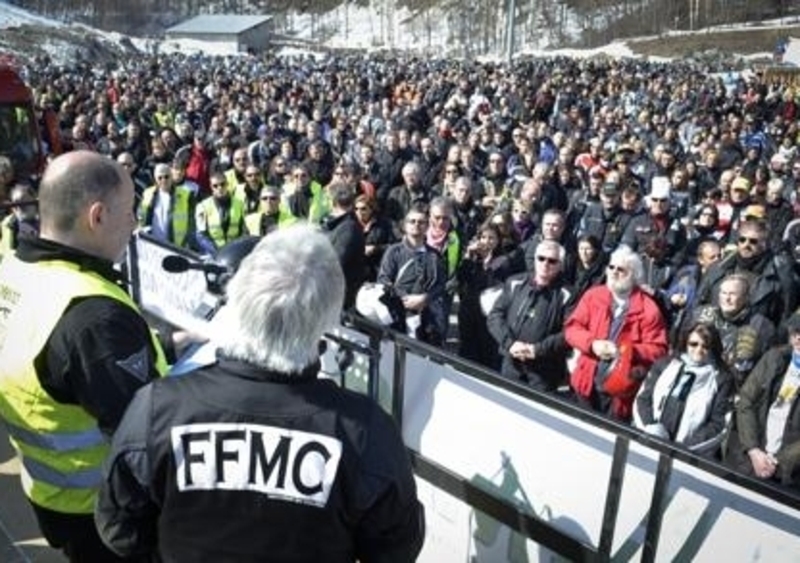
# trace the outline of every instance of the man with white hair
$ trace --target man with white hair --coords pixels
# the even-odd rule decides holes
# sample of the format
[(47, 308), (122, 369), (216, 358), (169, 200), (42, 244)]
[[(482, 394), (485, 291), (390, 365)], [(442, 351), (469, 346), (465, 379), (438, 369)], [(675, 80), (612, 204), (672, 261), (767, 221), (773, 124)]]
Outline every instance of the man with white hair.
[(528, 272), (511, 277), (505, 282), (502, 292), (487, 317), (488, 330), (497, 343), (502, 357), (501, 376), (518, 381), (540, 391), (553, 391), (566, 382), (566, 346), (563, 333), (563, 322), (566, 306), (570, 299), (570, 294), (560, 282), (565, 252), (563, 246), (554, 240), (543, 240), (536, 245), (533, 260)]
[(142, 201), (138, 210), (140, 227), (147, 228), (152, 236), (162, 241), (171, 243), (177, 246), (190, 246), (194, 238), (194, 198), (190, 191), (183, 185), (175, 185), (171, 173), (170, 166), (162, 163), (156, 165), (154, 171), (155, 185), (149, 187), (144, 191)]
[(424, 537), (423, 514), (405, 447), (394, 421), (371, 399), (339, 387), (332, 381), (319, 378), (319, 343), (325, 332), (338, 324), (346, 285), (336, 254), (326, 236), (309, 226), (292, 226), (267, 235), (243, 261), (227, 287), (228, 301), (218, 316), (218, 363), (181, 377), (165, 379), (142, 389), (132, 402), (116, 434), (96, 513), (97, 528), (108, 546), (121, 555), (158, 554), (166, 561), (353, 561), (412, 562), (419, 553)]
[(639, 287), (643, 272), (642, 259), (627, 246), (622, 245), (611, 254), (607, 269), (606, 284), (593, 287), (585, 292), (565, 322), (564, 331), (566, 342), (580, 353), (570, 379), (570, 384), (579, 401), (593, 409), (624, 421), (630, 419), (632, 403), (643, 379), (652, 363), (668, 352), (667, 326), (659, 307), (652, 297)]

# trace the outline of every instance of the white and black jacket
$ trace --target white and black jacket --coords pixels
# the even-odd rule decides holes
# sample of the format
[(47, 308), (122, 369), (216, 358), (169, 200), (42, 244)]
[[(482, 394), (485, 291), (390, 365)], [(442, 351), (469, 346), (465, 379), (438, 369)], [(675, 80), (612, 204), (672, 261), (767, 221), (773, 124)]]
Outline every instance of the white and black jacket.
[[(691, 367), (679, 357), (670, 357), (655, 363), (650, 370), (635, 400), (633, 412), (633, 424), (638, 428), (684, 445), (696, 453), (709, 456), (715, 455), (728, 429), (732, 411), (735, 386), (732, 376), (725, 370), (713, 366)], [(675, 397), (673, 391), (683, 372), (694, 374), (688, 394), (681, 398)], [(682, 412), (678, 419), (671, 422), (662, 419), (668, 401), (683, 401), (679, 407)], [(661, 425), (660, 432), (651, 432), (655, 425)]]

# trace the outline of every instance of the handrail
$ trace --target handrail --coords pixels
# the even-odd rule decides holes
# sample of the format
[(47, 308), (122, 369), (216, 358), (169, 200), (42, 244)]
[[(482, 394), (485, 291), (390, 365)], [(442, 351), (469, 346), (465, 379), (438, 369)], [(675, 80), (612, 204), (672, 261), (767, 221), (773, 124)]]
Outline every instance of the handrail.
[(678, 445), (644, 433), (633, 427), (609, 418), (552, 394), (545, 393), (501, 377), (492, 370), (456, 355), (419, 341), (360, 317), (349, 316), (348, 324), (354, 328), (367, 334), (380, 333), (382, 338), (394, 342), (396, 346), (427, 357), (432, 361), (441, 365), (448, 364), (464, 374), (476, 379), (487, 382), (604, 430), (644, 445), (664, 455), (705, 471), (767, 497), (793, 509), (800, 510), (800, 496), (788, 490), (737, 472), (718, 462), (698, 456)]

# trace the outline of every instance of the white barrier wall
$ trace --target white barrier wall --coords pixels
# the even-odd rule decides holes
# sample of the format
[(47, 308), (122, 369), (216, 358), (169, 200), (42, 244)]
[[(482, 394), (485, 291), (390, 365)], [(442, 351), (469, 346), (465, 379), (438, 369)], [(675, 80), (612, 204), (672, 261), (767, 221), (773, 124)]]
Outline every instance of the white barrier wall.
[[(499, 495), (547, 521), (571, 537), (598, 548), (613, 453), (615, 434), (596, 428), (533, 401), (512, 394), (408, 352), (404, 394), (403, 435), (408, 446), (473, 483), (489, 481)], [(656, 561), (800, 561), (800, 511), (794, 510), (685, 463), (674, 462)], [(418, 479), (429, 527), (420, 562), (463, 561), (495, 562), (514, 561), (558, 561), (552, 552), (526, 540), (523, 549), (508, 529), (476, 531), (476, 513), (464, 503)], [(643, 445), (632, 442), (629, 452), (611, 557), (617, 561), (640, 560), (659, 453)], [(391, 372), (391, 353), (381, 364), (382, 377)]]

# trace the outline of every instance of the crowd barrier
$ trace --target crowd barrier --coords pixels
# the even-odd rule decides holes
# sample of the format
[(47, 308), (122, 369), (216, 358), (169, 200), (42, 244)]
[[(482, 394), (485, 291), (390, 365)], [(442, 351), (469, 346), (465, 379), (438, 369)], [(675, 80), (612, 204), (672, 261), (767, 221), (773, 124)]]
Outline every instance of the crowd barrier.
[[(415, 469), (421, 499), (426, 508), (427, 537), (419, 562), (635, 561), (795, 561), (800, 553), (800, 496), (730, 471), (727, 467), (701, 458), (550, 395), (545, 395), (503, 379), (485, 368), (358, 318), (347, 317), (329, 336), (322, 370), (346, 387), (371, 395), (398, 420)], [(160, 259), (174, 250), (141, 234), (132, 242), (129, 263), (134, 295), (147, 311), (169, 321), (190, 318), (189, 324), (197, 324), (205, 304), (203, 279), (160, 272)]]

